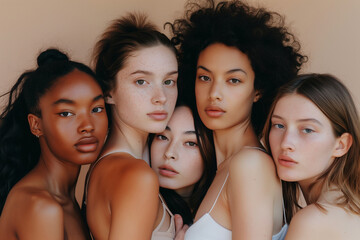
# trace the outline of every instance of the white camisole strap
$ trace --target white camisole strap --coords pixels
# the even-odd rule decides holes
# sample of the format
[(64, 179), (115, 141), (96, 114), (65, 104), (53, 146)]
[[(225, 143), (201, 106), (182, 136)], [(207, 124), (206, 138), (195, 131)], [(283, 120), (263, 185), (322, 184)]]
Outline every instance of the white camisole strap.
[(226, 176), (226, 177), (222, 186), (213, 204), (211, 208), (208, 213), (210, 214), (214, 207), (223, 189), (225, 185), (225, 184), (227, 181), (229, 174), (228, 172)]

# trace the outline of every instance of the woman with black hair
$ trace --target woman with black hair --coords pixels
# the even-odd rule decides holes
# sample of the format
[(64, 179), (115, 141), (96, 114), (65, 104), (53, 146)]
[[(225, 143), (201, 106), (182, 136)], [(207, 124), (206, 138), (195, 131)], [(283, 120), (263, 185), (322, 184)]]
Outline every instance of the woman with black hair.
[(163, 132), (154, 135), (150, 144), (151, 166), (157, 174), (159, 178), (160, 192), (166, 203), (173, 214), (181, 214), (184, 224), (191, 225), (198, 208), (210, 185), (215, 175), (216, 171), (215, 151), (212, 136), (212, 132), (201, 124), (201, 121), (194, 111), (187, 105), (183, 104), (179, 104), (176, 108), (166, 128)]
[(306, 58), (299, 53), (299, 44), (284, 25), (284, 19), (280, 15), (261, 8), (251, 7), (238, 0), (215, 3), (211, 0), (200, 3), (189, 3), (185, 18), (178, 19), (172, 24), (173, 42), (179, 46), (180, 56), (179, 79), (184, 81), (184, 92), (189, 93), (190, 101), (196, 102), (198, 113), (205, 126), (213, 131), (217, 165), (216, 175), (196, 214), (194, 224), (186, 231), (185, 239), (283, 239), (287, 230), (287, 226), (284, 212), (281, 182), (277, 175), (274, 163), (271, 157), (264, 149), (259, 139), (269, 108), (278, 88), (296, 75)]
[(75, 188), (81, 165), (92, 163), (98, 156), (106, 138), (108, 124), (103, 93), (98, 81), (91, 69), (80, 63), (70, 61), (66, 55), (55, 49), (50, 49), (41, 53), (37, 59), (38, 65), (37, 69), (23, 73), (9, 92), (9, 100), (4, 111), (1, 115), (0, 136), (0, 176), (1, 182), (0, 191), (1, 207), (2, 211), (0, 219), (0, 239), (12, 240), (19, 239), (75, 239), (89, 239), (89, 234), (80, 214), (80, 209), (75, 198)]

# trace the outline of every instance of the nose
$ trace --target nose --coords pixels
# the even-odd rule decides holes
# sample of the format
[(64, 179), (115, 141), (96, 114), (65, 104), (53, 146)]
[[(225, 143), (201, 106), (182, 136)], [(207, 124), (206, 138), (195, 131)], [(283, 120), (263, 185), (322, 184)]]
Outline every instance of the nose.
[(167, 148), (164, 154), (165, 161), (166, 160), (176, 160), (177, 158), (177, 154), (176, 147), (174, 143), (170, 142), (170, 143)]
[(283, 135), (281, 142), (281, 148), (286, 151), (294, 151), (295, 149), (295, 138), (294, 134), (290, 133), (292, 132), (288, 130), (286, 130)]
[(80, 123), (78, 129), (79, 132), (82, 133), (89, 133), (93, 131), (94, 131), (94, 125), (91, 118), (90, 114), (82, 114), (84, 115), (80, 116)]
[(215, 81), (213, 81), (211, 86), (210, 89), (209, 96), (209, 100), (214, 101), (221, 101), (222, 99), (222, 91), (220, 83), (218, 83)]
[(164, 104), (166, 101), (166, 95), (162, 86), (158, 86), (153, 89), (153, 95), (151, 101), (154, 104)]

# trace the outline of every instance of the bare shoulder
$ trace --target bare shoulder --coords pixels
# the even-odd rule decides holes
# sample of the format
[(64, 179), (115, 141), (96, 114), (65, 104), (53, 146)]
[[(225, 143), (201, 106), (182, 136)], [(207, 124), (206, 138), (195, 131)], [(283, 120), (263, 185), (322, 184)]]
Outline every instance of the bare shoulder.
[(120, 153), (118, 154), (112, 154), (103, 158), (95, 167), (91, 176), (92, 177), (102, 177), (111, 181), (117, 180), (121, 180), (125, 178), (133, 177), (148, 178), (156, 178), (156, 174), (152, 171), (150, 167), (146, 162), (141, 159), (137, 159), (127, 154)]
[[(50, 193), (44, 190), (35, 188), (27, 187), (23, 187), (25, 188), (20, 188), (15, 191), (14, 195), (15, 201), (20, 201), (23, 203), (21, 207), (22, 207), (23, 217), (28, 216), (32, 219), (50, 219), (48, 218), (55, 219), (63, 219), (63, 209), (61, 205), (54, 199)], [(20, 202), (17, 203), (20, 204)]]
[(244, 148), (231, 158), (229, 169), (229, 174), (235, 176), (242, 176), (246, 177), (253, 176), (261, 176), (268, 180), (272, 179), (277, 181), (275, 164), (270, 156), (266, 153), (260, 150), (251, 148)]
[(30, 187), (15, 187), (9, 194), (3, 213), (2, 217), (7, 218), (11, 228), (20, 236), (33, 236), (34, 238), (41, 235), (51, 237), (44, 232), (50, 232), (56, 236), (62, 236), (64, 229), (63, 223), (64, 215), (62, 206), (52, 197), (50, 193), (42, 189)]
[(158, 179), (155, 173), (145, 161), (140, 159), (136, 159), (127, 154), (111, 154), (100, 161), (95, 167), (91, 175), (90, 185), (94, 182), (96, 191), (106, 192), (107, 196), (103, 196), (108, 199), (112, 199), (116, 195), (123, 195), (123, 193), (133, 190), (155, 191), (157, 194), (159, 186)]
[(329, 227), (329, 219), (328, 215), (313, 204), (311, 204), (301, 210), (295, 214), (291, 221), (287, 235), (286, 239), (332, 239), (325, 237), (332, 231)]

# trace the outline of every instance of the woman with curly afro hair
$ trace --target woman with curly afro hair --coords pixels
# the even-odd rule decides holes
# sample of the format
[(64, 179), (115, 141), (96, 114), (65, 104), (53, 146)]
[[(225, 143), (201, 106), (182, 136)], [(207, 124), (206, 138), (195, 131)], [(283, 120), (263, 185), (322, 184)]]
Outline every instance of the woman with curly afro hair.
[(281, 182), (277, 175), (273, 160), (261, 144), (260, 137), (270, 106), (279, 87), (294, 78), (307, 58), (299, 53), (300, 45), (285, 26), (283, 17), (278, 14), (262, 8), (254, 8), (240, 1), (226, 1), (215, 4), (213, 0), (206, 0), (202, 2), (188, 2), (185, 18), (175, 20), (171, 27), (173, 36), (172, 41), (178, 46), (180, 63), (179, 80), (184, 82), (180, 94), (185, 95), (196, 104), (197, 112), (204, 125), (213, 132), (216, 153), (217, 173), (195, 216), (194, 223), (185, 234), (185, 239), (284, 239), (287, 229), (287, 224), (284, 208)]

